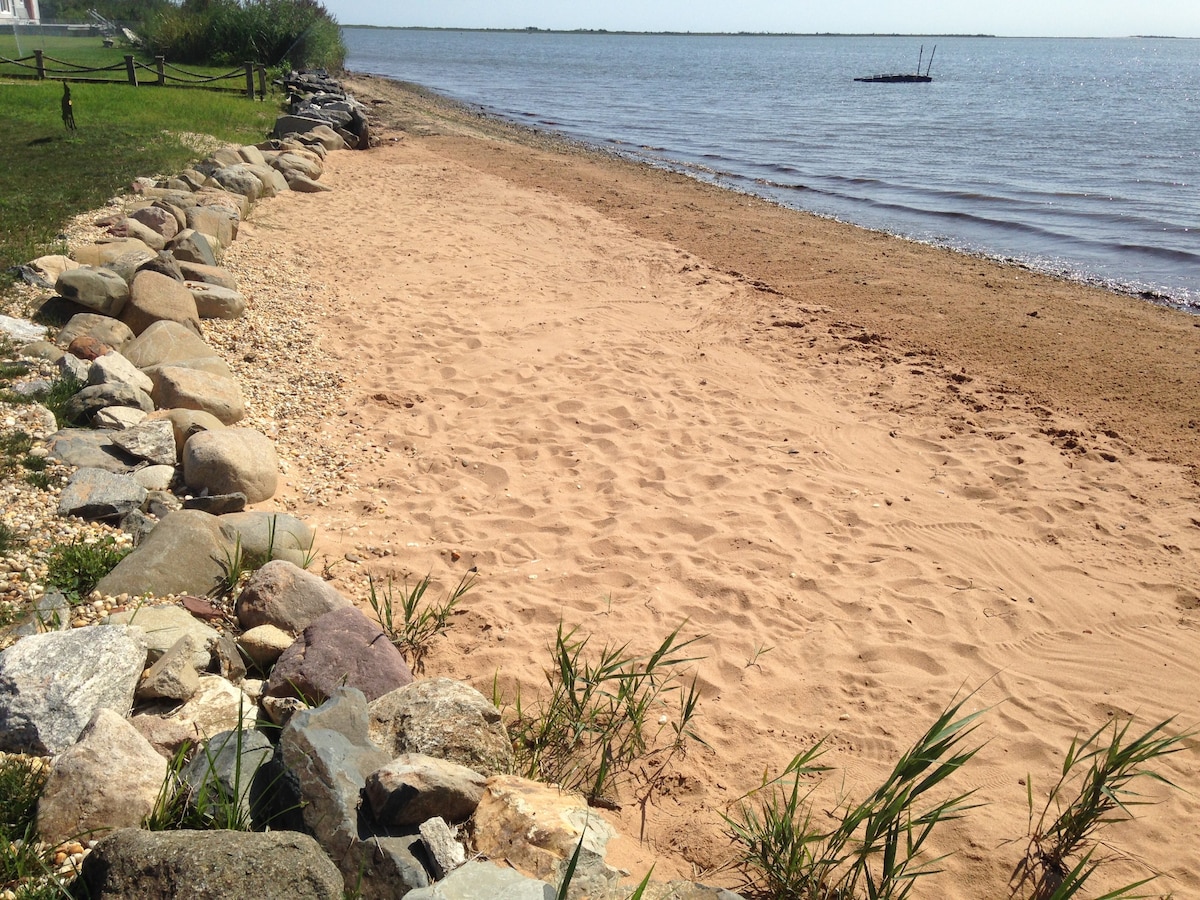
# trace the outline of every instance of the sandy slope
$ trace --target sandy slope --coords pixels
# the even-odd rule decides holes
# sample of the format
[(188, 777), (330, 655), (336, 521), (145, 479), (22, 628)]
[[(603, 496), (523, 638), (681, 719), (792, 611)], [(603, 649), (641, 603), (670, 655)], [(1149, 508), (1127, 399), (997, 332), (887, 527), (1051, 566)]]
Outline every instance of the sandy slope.
[[(252, 231), (330, 290), (308, 301), (319, 322), (320, 357), (349, 378), (306, 453), (342, 452), (351, 460), (343, 491), (314, 500), (294, 466), (283, 498), (321, 528), (321, 546), (341, 587), (361, 599), (364, 574), (433, 574), (444, 589), (474, 564), (481, 577), (427, 671), (536, 695), (556, 624), (647, 648), (678, 625), (703, 638), (701, 737), (650, 792), (635, 781), (622, 796), (620, 863), (736, 885), (733, 872), (711, 872), (731, 856), (719, 815), (731, 801), (824, 734), (835, 773), (819, 797), (827, 809), (840, 791), (861, 798), (958, 690), (979, 689), (968, 708), (991, 706), (977, 735), (989, 742), (953, 786), (978, 789), (987, 807), (947, 827), (935, 849), (958, 851), (922, 896), (1001, 897), (1026, 824), (1024, 778), (1048, 785), (1073, 734), (1119, 716), (1199, 722), (1200, 522), (1196, 486), (1183, 467), (1196, 442), (1176, 426), (1198, 394), (1172, 395), (1196, 383), (1195, 321), (1141, 303), (845, 228), (620, 164), (487, 138), (378, 84), (381, 114), (409, 126), (409, 137), (368, 152), (333, 155), (324, 179), (334, 194), (283, 196), (260, 207)], [(1155, 887), (1182, 897), (1200, 894), (1200, 756), (1194, 744), (1167, 768), (1186, 789), (1109, 834), (1114, 847), (1171, 876)], [(1129, 343), (1174, 343), (1177, 369), (1147, 395), (1133, 392), (1158, 377)], [(1075, 359), (1112, 371), (1089, 387), (1050, 363), (1068, 342)], [(1111, 879), (1140, 877), (1140, 866), (1117, 861)], [(1114, 317), (1138, 338), (1113, 346)], [(1065, 315), (1076, 316), (1069, 337), (1055, 333)], [(705, 232), (736, 221), (726, 241)], [(1015, 389), (1029, 371), (1032, 393)]]

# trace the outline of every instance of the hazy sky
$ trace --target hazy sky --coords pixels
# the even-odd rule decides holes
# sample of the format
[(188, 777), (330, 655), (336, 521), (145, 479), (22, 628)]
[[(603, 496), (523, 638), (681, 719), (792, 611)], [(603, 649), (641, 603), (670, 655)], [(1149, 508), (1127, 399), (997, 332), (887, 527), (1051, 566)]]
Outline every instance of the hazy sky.
[(325, 7), (343, 24), (450, 27), (592, 29), (624, 30), (915, 33), (984, 33), (1015, 36), (1120, 36), (1146, 34), (1200, 37), (1200, 3), (1195, 0), (1006, 0), (989, 4), (964, 0), (928, 0), (918, 3), (889, 0), (637, 0), (574, 0), (439, 0), (435, 3), (404, 0), (324, 0)]

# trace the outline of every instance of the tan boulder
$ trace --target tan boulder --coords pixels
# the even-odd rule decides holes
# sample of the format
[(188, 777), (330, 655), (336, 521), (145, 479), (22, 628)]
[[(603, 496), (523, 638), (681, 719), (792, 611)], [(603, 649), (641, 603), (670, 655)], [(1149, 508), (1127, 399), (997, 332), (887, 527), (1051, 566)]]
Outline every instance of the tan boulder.
[(244, 418), (245, 412), (244, 400), (240, 386), (234, 380), (179, 366), (166, 366), (156, 373), (155, 386), (151, 396), (158, 408), (185, 408), (209, 412), (226, 425), (231, 425)]
[(136, 274), (130, 287), (130, 296), (119, 318), (138, 336), (157, 321), (171, 321), (185, 326), (199, 335), (201, 330), (196, 304), (190, 291), (180, 283), (169, 277), (153, 271), (143, 270)]

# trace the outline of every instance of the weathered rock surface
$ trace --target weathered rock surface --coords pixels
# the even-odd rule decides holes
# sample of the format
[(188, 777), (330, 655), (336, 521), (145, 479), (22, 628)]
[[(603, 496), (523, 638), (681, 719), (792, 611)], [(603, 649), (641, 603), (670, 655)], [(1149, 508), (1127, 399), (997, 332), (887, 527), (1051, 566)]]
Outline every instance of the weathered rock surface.
[(218, 251), (214, 245), (214, 241), (201, 232), (188, 228), (178, 234), (171, 244), (171, 253), (180, 263), (185, 275), (189, 274), (183, 263), (189, 263), (211, 267), (216, 267), (218, 262)]
[[(311, 561), (316, 540), (316, 531), (302, 520), (292, 515), (270, 511), (248, 511), (223, 516), (223, 523), (234, 529), (240, 537), (244, 551), (265, 559), (283, 559), (303, 568), (306, 561)], [(302, 626), (295, 631), (302, 630)]]
[(62, 272), (56, 282), (55, 289), (60, 296), (81, 306), (107, 316), (119, 316), (130, 296), (130, 288), (120, 276), (105, 267), (82, 266)]
[(118, 519), (141, 506), (146, 498), (146, 490), (131, 477), (123, 474), (116, 474), (97, 468), (80, 468), (72, 475), (60, 494), (59, 511), (60, 516), (74, 516), (90, 520)]
[(58, 333), (55, 341), (62, 346), (69, 346), (75, 338), (87, 335), (119, 351), (134, 338), (132, 331), (120, 321), (109, 316), (96, 313), (81, 313), (73, 316)]
[(398, 834), (373, 829), (366, 817), (360, 816), (360, 799), (367, 775), (387, 763), (387, 756), (368, 740), (366, 702), (361, 692), (351, 688), (340, 688), (319, 708), (297, 712), (281, 733), (280, 748), (283, 763), (294, 777), (304, 824), (342, 871), (348, 891), (358, 887), (363, 898), (387, 898), (405, 895), (409, 890), (429, 885), (428, 875), (413, 852), (420, 839), (415, 832)]
[(136, 692), (137, 699), (142, 700), (164, 699), (183, 702), (192, 699), (199, 687), (199, 674), (196, 663), (199, 649), (204, 654), (201, 659), (207, 659), (208, 653), (198, 646), (199, 642), (193, 635), (187, 634), (175, 641), (144, 674)]
[(153, 399), (162, 408), (186, 408), (208, 412), (228, 426), (241, 420), (245, 414), (244, 400), (241, 389), (237, 382), (231, 379), (180, 366), (164, 366), (157, 374)]
[(215, 240), (219, 246), (226, 247), (236, 238), (239, 225), (239, 216), (234, 212), (224, 207), (210, 206), (195, 206), (186, 211), (187, 227)]
[(199, 671), (207, 670), (211, 661), (212, 648), (221, 636), (215, 629), (197, 619), (185, 610), (175, 605), (143, 605), (132, 609), (110, 614), (105, 620), (106, 625), (134, 625), (143, 630), (148, 662), (155, 662), (184, 637), (193, 638), (191, 664)]
[(180, 454), (187, 441), (192, 435), (202, 431), (223, 429), (227, 426), (210, 413), (200, 410), (182, 409), (178, 408), (169, 410), (161, 410), (151, 414), (151, 418), (162, 418), (171, 423), (173, 431), (175, 442)]
[(193, 330), (176, 322), (161, 321), (151, 325), (121, 350), (122, 354), (138, 368), (144, 370), (153, 366), (163, 366), (182, 361), (216, 356), (215, 351)]
[(506, 773), (512, 770), (513, 762), (511, 744), (496, 706), (471, 686), (446, 678), (421, 679), (370, 702), (370, 736), (375, 743), (394, 756), (415, 753), (447, 760), (487, 775)]
[(119, 713), (100, 708), (81, 734), (78, 742), (57, 755), (38, 805), (37, 820), (38, 833), (44, 841), (55, 844), (86, 834), (97, 835), (123, 827), (138, 827), (144, 817), (151, 812), (167, 772), (167, 762)]
[(110, 383), (87, 386), (68, 400), (64, 407), (64, 415), (69, 421), (76, 422), (90, 421), (93, 415), (103, 409), (114, 406), (126, 406), (150, 412), (154, 407), (151, 397), (139, 389), (125, 384)]
[(252, 575), (237, 600), (235, 613), (242, 628), (248, 630), (260, 625), (272, 625), (292, 634), (298, 634), (320, 617), (332, 611), (352, 607), (351, 601), (322, 579), (285, 560), (275, 560), (265, 564)]
[(463, 822), (470, 818), (481, 800), (486, 781), (485, 776), (458, 764), (419, 754), (403, 754), (374, 772), (367, 778), (365, 790), (375, 821), (387, 825), (418, 825), (438, 815), (450, 822)]
[(113, 473), (127, 474), (137, 462), (112, 443), (113, 432), (109, 431), (91, 431), (76, 429), (65, 429), (56, 433), (49, 439), (48, 458), (81, 468), (86, 467), (99, 468)]
[(169, 240), (177, 234), (180, 228), (177, 218), (168, 210), (159, 206), (148, 206), (135, 210), (130, 213), (129, 217), (155, 232), (164, 241)]
[(120, 626), (92, 626), (29, 636), (0, 653), (0, 750), (46, 755), (57, 754), (73, 744), (98, 710), (107, 708), (123, 716), (129, 712), (146, 657), (143, 633)]
[(73, 252), (75, 260), (81, 264), (96, 267), (105, 266), (130, 253), (140, 254), (143, 259), (152, 259), (156, 252), (136, 238), (115, 238), (77, 247)]
[(201, 331), (198, 312), (191, 292), (179, 282), (157, 272), (142, 270), (135, 275), (130, 286), (129, 299), (119, 317), (137, 336), (157, 321), (171, 321), (182, 325), (199, 335)]
[(445, 879), (435, 884), (408, 892), (406, 900), (514, 900), (553, 900), (557, 895), (555, 888), (544, 881), (528, 878), (513, 870), (495, 863), (476, 860), (471, 860), (448, 874)]
[(236, 804), (240, 820), (247, 825), (263, 826), (270, 806), (274, 777), (269, 765), (274, 755), (274, 748), (266, 735), (256, 730), (231, 730), (216, 734), (205, 743), (181, 773), (181, 778), (197, 795), (206, 797), (209, 805), (214, 806), (223, 799)]
[(259, 900), (343, 900), (345, 887), (341, 874), (312, 838), (295, 832), (168, 831), (156, 832), (124, 829), (102, 839), (85, 861), (81, 880), (91, 900), (106, 898), (126, 900), (228, 900), (239, 896)]
[(192, 741), (207, 740), (223, 732), (254, 728), (257, 721), (257, 705), (254, 700), (224, 677), (217, 675), (201, 675), (195, 694), (176, 710), (160, 717), (166, 722), (179, 724)]
[(138, 389), (147, 394), (152, 390), (152, 381), (119, 352), (109, 352), (95, 357), (88, 372), (88, 385), (97, 385), (114, 383), (127, 385)]
[(221, 584), (225, 573), (224, 562), (233, 549), (232, 539), (217, 518), (198, 511), (178, 510), (167, 515), (142, 543), (98, 583), (97, 589), (108, 596), (124, 593), (136, 596), (151, 594), (157, 596), (190, 594), (205, 595)]
[(401, 654), (383, 634), (382, 630), (353, 606), (324, 614), (305, 628), (303, 634), (279, 659), (268, 682), (267, 694), (273, 696), (299, 696), (313, 702), (321, 702), (343, 686), (356, 688), (371, 700), (412, 681), (412, 675)]
[(189, 281), (184, 283), (192, 294), (200, 318), (238, 319), (244, 314), (246, 307), (245, 298), (238, 292), (216, 285), (211, 285), (200, 282)]
[(177, 446), (175, 441), (174, 428), (169, 420), (155, 419), (127, 428), (113, 436), (113, 443), (130, 455), (138, 459), (147, 461), (153, 465), (174, 465), (177, 458)]
[(200, 432), (190, 437), (183, 449), (182, 459), (184, 482), (194, 490), (217, 494), (244, 493), (248, 503), (262, 502), (275, 494), (278, 477), (278, 461), (273, 442), (260, 432), (246, 428), (227, 428), (221, 430)]
[(179, 266), (186, 280), (218, 285), (236, 291), (237, 287), (236, 279), (230, 271), (224, 268), (181, 260)]
[(295, 639), (293, 635), (273, 625), (261, 625), (250, 629), (239, 636), (237, 642), (240, 649), (260, 670), (267, 671), (291, 645)]

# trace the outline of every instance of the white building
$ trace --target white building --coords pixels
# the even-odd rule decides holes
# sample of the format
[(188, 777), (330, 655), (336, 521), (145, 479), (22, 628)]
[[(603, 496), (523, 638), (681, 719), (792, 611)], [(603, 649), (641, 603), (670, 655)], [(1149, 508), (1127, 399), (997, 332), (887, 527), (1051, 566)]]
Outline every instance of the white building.
[(40, 22), (40, 13), (38, 0), (0, 0), (0, 22), (15, 20), (19, 22)]

